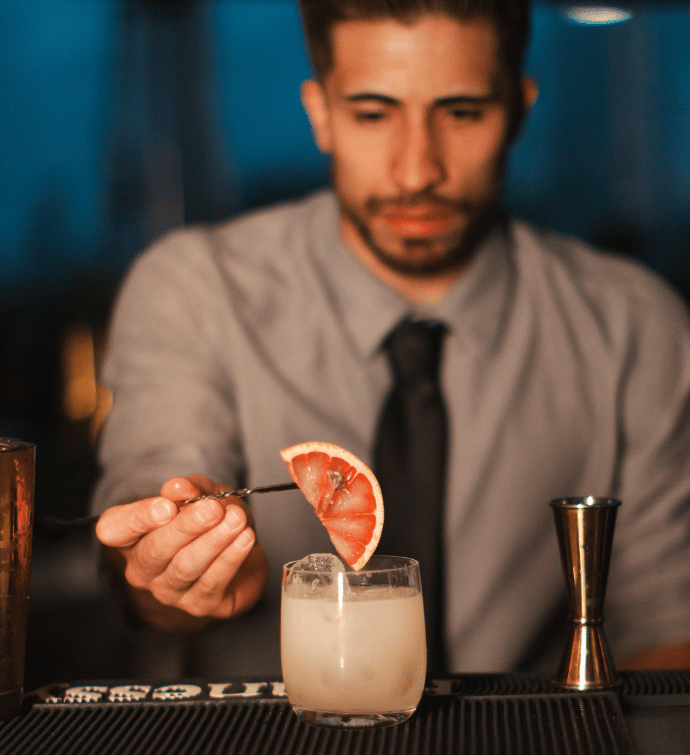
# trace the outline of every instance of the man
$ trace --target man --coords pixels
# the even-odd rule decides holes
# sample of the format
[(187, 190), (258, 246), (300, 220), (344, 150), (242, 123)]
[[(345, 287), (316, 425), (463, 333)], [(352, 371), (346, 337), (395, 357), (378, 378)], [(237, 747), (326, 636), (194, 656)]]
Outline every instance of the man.
[(184, 230), (160, 242), (137, 262), (124, 288), (114, 318), (106, 376), (114, 391), (114, 406), (101, 443), (104, 471), (94, 505), (103, 515), (96, 530), (139, 615), (156, 627), (185, 631), (202, 629), (214, 672), (275, 673), (278, 668), (278, 596), (281, 564), (309, 553), (332, 550), (324, 531), (299, 493), (258, 497), (250, 509), (238, 499), (226, 509), (214, 498), (178, 509), (174, 502), (202, 493), (286, 480), (278, 449), (307, 440), (332, 441), (371, 463), (379, 414), (392, 384), (384, 347), (390, 332), (405, 319), (443, 322), (442, 380), (450, 427), (444, 520), (445, 636), (451, 671), (545, 668), (561, 649), (547, 630), (554, 616), (561, 622), (563, 588), (549, 499), (588, 494), (622, 497), (607, 599), (607, 634), (617, 660), (641, 667), (690, 663), (690, 478), (685, 461), (690, 444), (690, 331), (684, 306), (653, 275), (630, 263), (501, 217), (498, 206), (507, 152), (536, 96), (535, 84), (521, 75), (529, 8), (522, 2), (402, 0), (381, 5), (374, 0), (304, 0), (301, 10), (318, 80), (304, 83), (302, 95), (318, 146), (331, 157), (334, 189), (214, 228)]

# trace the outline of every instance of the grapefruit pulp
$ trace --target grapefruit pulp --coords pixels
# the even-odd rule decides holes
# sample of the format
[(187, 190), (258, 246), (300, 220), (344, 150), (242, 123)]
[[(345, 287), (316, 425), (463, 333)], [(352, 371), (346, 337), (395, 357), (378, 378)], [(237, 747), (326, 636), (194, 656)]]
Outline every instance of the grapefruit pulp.
[(383, 500), (378, 482), (372, 471), (358, 458), (346, 450), (335, 445), (322, 442), (306, 442), (289, 447), (280, 452), (287, 466), (291, 477), (313, 507), (317, 516), (324, 525), (335, 548), (342, 558), (357, 572), (368, 562), (380, 539), (383, 523)]

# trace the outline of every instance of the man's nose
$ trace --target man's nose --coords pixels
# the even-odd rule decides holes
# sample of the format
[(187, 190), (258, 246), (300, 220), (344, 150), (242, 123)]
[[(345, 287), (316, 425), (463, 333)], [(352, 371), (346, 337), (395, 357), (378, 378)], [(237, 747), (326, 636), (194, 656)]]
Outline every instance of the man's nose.
[(418, 192), (439, 184), (445, 179), (445, 169), (437, 140), (430, 125), (424, 122), (406, 124), (401, 128), (394, 151), (392, 169), (393, 178), (401, 190), (407, 193)]

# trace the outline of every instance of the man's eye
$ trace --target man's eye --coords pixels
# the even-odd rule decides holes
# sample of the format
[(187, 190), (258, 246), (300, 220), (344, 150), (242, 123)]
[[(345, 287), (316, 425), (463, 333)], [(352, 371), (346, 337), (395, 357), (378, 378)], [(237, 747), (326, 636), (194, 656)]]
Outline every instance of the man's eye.
[(478, 108), (462, 107), (450, 108), (448, 113), (453, 119), (458, 121), (471, 120), (479, 120), (482, 114), (482, 110)]
[(355, 119), (359, 122), (373, 122), (382, 120), (385, 116), (384, 112), (376, 110), (367, 110), (363, 111), (355, 111), (354, 115)]

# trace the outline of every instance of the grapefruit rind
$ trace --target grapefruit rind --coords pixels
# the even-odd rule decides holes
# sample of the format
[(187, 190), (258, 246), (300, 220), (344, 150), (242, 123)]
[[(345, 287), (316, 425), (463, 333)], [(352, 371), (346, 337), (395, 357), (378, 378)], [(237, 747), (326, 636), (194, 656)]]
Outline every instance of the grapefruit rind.
[(384, 516), (381, 490), (374, 474), (361, 460), (348, 451), (334, 444), (322, 442), (305, 442), (288, 447), (280, 452), (292, 479), (298, 486), (326, 529), (334, 546), (343, 559), (356, 571), (361, 570), (373, 553), (380, 539)]

